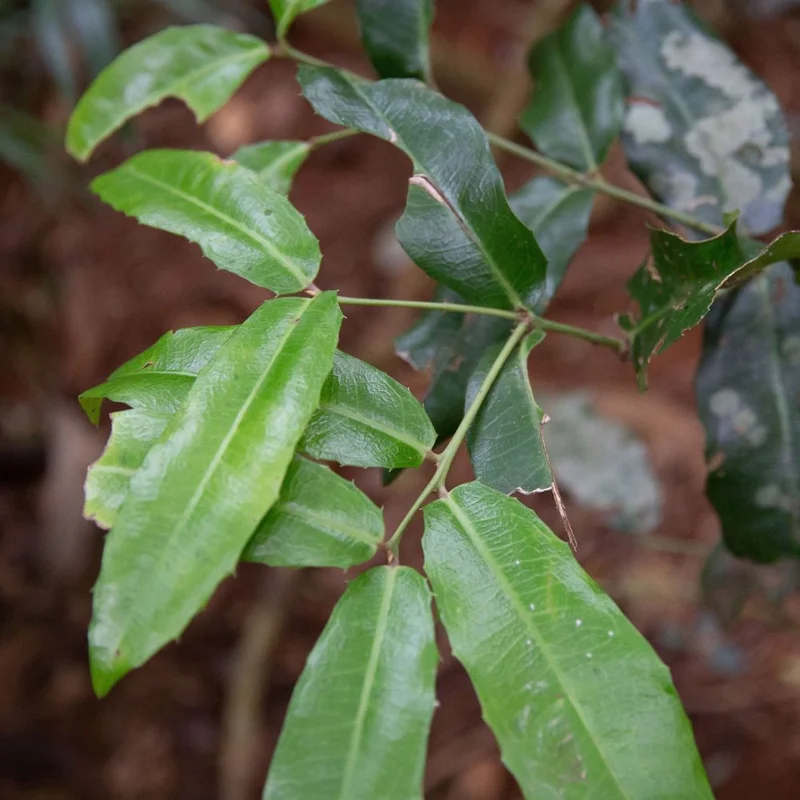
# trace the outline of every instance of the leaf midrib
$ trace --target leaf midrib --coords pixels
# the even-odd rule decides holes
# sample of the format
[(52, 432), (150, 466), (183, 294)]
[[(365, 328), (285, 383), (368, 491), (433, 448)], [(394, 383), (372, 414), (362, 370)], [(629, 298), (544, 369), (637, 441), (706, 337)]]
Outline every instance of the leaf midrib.
[(377, 547), (381, 540), (381, 535), (373, 537), (365, 530), (354, 528), (345, 528), (334, 522), (330, 518), (315, 512), (313, 508), (294, 501), (279, 501), (273, 507), (271, 513), (284, 513), (308, 523), (320, 530), (333, 532), (347, 539), (351, 539)]

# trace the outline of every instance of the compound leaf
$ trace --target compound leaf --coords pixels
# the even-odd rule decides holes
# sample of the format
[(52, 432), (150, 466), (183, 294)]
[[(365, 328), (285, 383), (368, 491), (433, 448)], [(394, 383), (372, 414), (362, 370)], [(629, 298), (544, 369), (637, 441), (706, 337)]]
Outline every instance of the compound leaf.
[(350, 800), (422, 800), (421, 785), (429, 727), (434, 707), (434, 681), (438, 658), (428, 589), (423, 577), (408, 567), (374, 567), (352, 582), (335, 608), (295, 687), (264, 791), (264, 800), (329, 800), (334, 797)]
[(265, 43), (254, 37), (210, 25), (194, 25), (168, 28), (129, 48), (104, 69), (79, 101), (69, 121), (66, 139), (67, 150), (78, 160), (85, 161), (100, 143), (135, 115), (171, 96), (183, 100), (201, 123), (225, 103), (254, 68), (269, 58), (270, 52)]
[(131, 480), (131, 486), (107, 538), (100, 575), (95, 586), (90, 641), (92, 677), (96, 692), (102, 696), (127, 672), (145, 661), (166, 643), (177, 636), (203, 606), (218, 583), (232, 571), (248, 539), (275, 501), (298, 441), (317, 404), (324, 379), (330, 370), (341, 318), (335, 294), (326, 292), (313, 299), (288, 298), (267, 302), (232, 333), (201, 372), (184, 401)]
[(296, 18), (303, 14), (327, 3), (330, 0), (269, 0), (269, 5), (276, 23), (277, 29), (277, 34), (279, 39), (284, 38), (289, 28)]
[(241, 147), (230, 158), (256, 173), (266, 186), (279, 194), (288, 195), (295, 174), (303, 164), (311, 151), (311, 145), (304, 141), (267, 141)]
[(667, 668), (608, 596), (583, 571), (568, 548), (534, 514), (515, 499), (475, 482), (463, 485), (425, 508), (425, 565), (454, 654), (463, 663), (477, 691), (484, 717), (498, 739), (504, 762), (516, 777), (525, 798), (562, 797), (569, 800), (629, 798), (712, 798), (687, 718), (677, 696)]
[(299, 213), (285, 197), (271, 190), (250, 170), (235, 163), (223, 161), (211, 153), (174, 150), (150, 150), (138, 154), (119, 167), (95, 179), (90, 186), (98, 196), (117, 210), (136, 218), (143, 224), (183, 236), (199, 245), (204, 254), (219, 267), (280, 294), (296, 292), (308, 286), (316, 276), (321, 258), (318, 242)]
[(607, 42), (604, 28), (596, 12), (589, 5), (581, 4), (563, 26), (534, 46), (529, 56), (529, 69), (536, 83), (534, 93), (520, 120), (520, 125), (544, 154), (584, 171), (594, 172), (604, 160), (613, 141), (620, 131), (624, 113), (622, 81), (613, 51)]

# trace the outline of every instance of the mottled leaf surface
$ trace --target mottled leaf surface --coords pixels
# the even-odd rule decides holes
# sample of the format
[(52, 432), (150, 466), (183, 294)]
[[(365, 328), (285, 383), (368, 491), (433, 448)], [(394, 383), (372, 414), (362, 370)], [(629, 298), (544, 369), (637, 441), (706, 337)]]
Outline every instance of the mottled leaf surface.
[(323, 388), (319, 406), (311, 420), (299, 447), (315, 459), (336, 461), (343, 465), (389, 468), (419, 466), (435, 441), (435, 431), (423, 407), (408, 389), (382, 371), (360, 360), (337, 351), (332, 371)]
[(295, 174), (303, 164), (311, 151), (311, 144), (303, 141), (267, 141), (241, 147), (230, 158), (256, 173), (266, 186), (280, 194), (285, 195), (289, 193)]
[(534, 93), (520, 120), (520, 125), (544, 154), (583, 171), (594, 172), (602, 162), (622, 126), (624, 111), (622, 81), (614, 53), (606, 39), (606, 32), (596, 12), (588, 5), (580, 4), (565, 24), (533, 47), (529, 59), (529, 68), (535, 83)]
[(253, 69), (269, 57), (270, 52), (266, 44), (258, 38), (209, 25), (195, 25), (168, 28), (129, 48), (104, 69), (80, 100), (69, 121), (66, 140), (67, 149), (77, 159), (83, 161), (89, 157), (97, 145), (135, 115), (169, 97), (179, 98), (187, 104), (199, 122), (203, 122), (227, 101)]
[(298, 75), (304, 94), (318, 113), (330, 121), (376, 135), (403, 149), (414, 163), (406, 210), (396, 228), (399, 241), (412, 259), (436, 280), (461, 294), (470, 302), (495, 307), (535, 306), (544, 288), (546, 261), (530, 230), (523, 225), (509, 207), (501, 177), (491, 155), (484, 130), (464, 107), (452, 102), (417, 81), (392, 79), (369, 84), (333, 69), (302, 66)]
[(95, 179), (90, 187), (103, 201), (143, 224), (183, 236), (199, 245), (204, 254), (219, 267), (280, 294), (296, 292), (308, 286), (316, 276), (321, 258), (318, 241), (308, 228), (303, 217), (284, 196), (268, 188), (251, 170), (202, 151), (149, 150), (136, 155), (119, 167)]
[(421, 786), (429, 728), (434, 708), (434, 680), (438, 660), (428, 587), (421, 575), (407, 567), (375, 567), (352, 582), (335, 608), (295, 687), (264, 791), (264, 800), (330, 800), (336, 798), (351, 800), (422, 800)]
[[(476, 478), (480, 481), (506, 494), (517, 492), (528, 494), (552, 488), (553, 478), (542, 438), (543, 413), (534, 398), (529, 379), (527, 363), (530, 350), (544, 339), (544, 332), (536, 331), (526, 337), (507, 361), (489, 392), (468, 434), (467, 443)], [(496, 345), (484, 353), (469, 380), (466, 396), (466, 406), (471, 405), (503, 345)]]
[(299, 16), (329, 2), (329, 0), (268, 0), (270, 8), (277, 24), (277, 33), (280, 38), (284, 37), (294, 20)]
[(330, 370), (341, 318), (335, 294), (326, 292), (313, 299), (288, 298), (267, 302), (231, 334), (197, 378), (185, 400), (135, 474), (106, 543), (100, 575), (93, 594), (93, 617), (89, 635), (92, 676), (96, 692), (102, 696), (129, 670), (141, 664), (171, 639), (175, 638), (203, 606), (218, 583), (232, 571), (248, 539), (274, 502), (303, 430), (316, 407), (324, 380)]
[(469, 483), (425, 507), (425, 565), (454, 654), (463, 663), (477, 691), (485, 719), (498, 739), (503, 760), (516, 778), (526, 799), (564, 798), (568, 800), (649, 798), (661, 800), (712, 798), (687, 718), (677, 696), (667, 668), (608, 596), (584, 573), (569, 549), (534, 514), (515, 499), (477, 483)]
[(367, 561), (373, 557), (384, 534), (383, 516), (380, 509), (351, 482), (337, 475), (328, 468), (297, 456), (286, 473), (278, 500), (258, 527), (242, 555), (243, 560), (288, 567), (323, 566), (347, 568)]
[(791, 268), (780, 263), (716, 302), (706, 322), (704, 352), (697, 376), (697, 392), (700, 414), (706, 430), (706, 448), (710, 469), (706, 491), (720, 518), (725, 543), (735, 555), (767, 563), (785, 555), (800, 555), (800, 338), (800, 288), (794, 282)]
[(610, 32), (628, 85), (629, 100), (622, 139), (630, 165), (654, 195), (668, 205), (710, 223), (723, 224), (723, 213), (741, 209), (741, 222), (751, 233), (764, 233), (782, 220), (785, 202), (790, 188), (788, 132), (776, 97), (736, 56), (729, 48), (697, 20), (686, 4), (652, 0), (635, 4), (619, 2)]
[(381, 78), (416, 78), (427, 81), (430, 77), (429, 33), (434, 13), (434, 0), (356, 0), (356, 8), (362, 41), (373, 65)]

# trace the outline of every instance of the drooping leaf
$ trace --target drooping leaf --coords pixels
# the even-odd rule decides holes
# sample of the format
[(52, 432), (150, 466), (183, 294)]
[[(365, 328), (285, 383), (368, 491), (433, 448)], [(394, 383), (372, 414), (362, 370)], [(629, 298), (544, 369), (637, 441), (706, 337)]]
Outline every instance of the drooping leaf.
[(214, 588), (232, 570), (251, 534), (275, 501), (301, 435), (317, 404), (322, 385), (331, 367), (341, 316), (334, 293), (322, 293), (312, 300), (295, 298), (268, 301), (230, 335), (199, 375), (183, 403), (135, 475), (106, 542), (100, 575), (95, 587), (90, 642), (92, 677), (96, 692), (102, 696), (129, 670), (142, 663), (178, 634), (207, 601)]
[(227, 101), (254, 68), (269, 58), (270, 51), (264, 42), (252, 36), (209, 25), (168, 28), (127, 49), (102, 72), (79, 101), (69, 121), (66, 140), (67, 150), (78, 160), (85, 161), (99, 144), (135, 115), (169, 97), (175, 97), (185, 102), (193, 112), (198, 122), (202, 123)]
[(183, 236), (199, 245), (204, 254), (219, 267), (280, 294), (296, 292), (308, 286), (316, 276), (321, 258), (318, 241), (308, 228), (304, 219), (285, 197), (271, 190), (250, 170), (205, 152), (172, 150), (149, 150), (135, 156), (117, 168), (95, 179), (90, 187), (102, 200), (143, 224)]
[(720, 518), (725, 543), (735, 555), (767, 563), (787, 555), (800, 555), (800, 369), (800, 288), (795, 284), (788, 264), (778, 264), (717, 302), (706, 322), (704, 352), (697, 376), (698, 405), (707, 436), (706, 447), (710, 470), (707, 483), (707, 493)]
[(98, 424), (103, 399), (108, 399), (135, 407), (168, 413), (176, 411), (184, 400), (198, 373), (208, 362), (232, 333), (233, 326), (203, 326), (166, 333), (156, 343), (115, 370), (105, 382), (82, 393), (78, 400), (92, 424)]
[(581, 4), (563, 26), (534, 46), (530, 52), (529, 67), (535, 82), (534, 95), (520, 117), (520, 125), (544, 154), (583, 171), (594, 172), (603, 161), (613, 141), (620, 132), (624, 113), (622, 81), (613, 51), (607, 42), (605, 30), (596, 12), (586, 4)]
[(276, 23), (278, 38), (284, 38), (293, 21), (299, 16), (329, 2), (329, 0), (269, 0), (269, 5)]
[(484, 130), (465, 108), (448, 100), (417, 81), (392, 79), (370, 84), (333, 69), (302, 66), (298, 75), (304, 94), (318, 113), (332, 122), (361, 130), (389, 141), (405, 151), (414, 163), (406, 210), (396, 228), (399, 241), (413, 261), (438, 281), (478, 305), (507, 308), (535, 305), (544, 289), (546, 261), (532, 234), (510, 210), (500, 174), (492, 158)]
[(537, 177), (527, 183), (509, 198), (511, 208), (524, 224), (532, 230), (547, 260), (545, 289), (534, 310), (539, 314), (543, 313), (559, 287), (575, 254), (586, 239), (595, 192), (591, 189), (581, 189), (550, 177)]
[(739, 243), (735, 221), (726, 231), (714, 238), (698, 242), (691, 242), (665, 230), (651, 231), (652, 264), (646, 264), (639, 269), (628, 284), (629, 293), (639, 306), (638, 316), (622, 315), (618, 321), (630, 338), (633, 361), (642, 389), (646, 384), (646, 369), (650, 359), (679, 339), (684, 332), (700, 322), (708, 312), (716, 293), (742, 266), (745, 259)]
[(381, 78), (416, 78), (426, 81), (430, 79), (429, 35), (434, 13), (434, 0), (357, 0), (356, 7), (362, 41), (373, 65)]
[(345, 353), (337, 352), (332, 371), (323, 388), (319, 406), (311, 420), (299, 447), (315, 459), (332, 460), (344, 465), (389, 468), (419, 466), (435, 442), (435, 431), (424, 409), (408, 389), (382, 371)]
[(422, 800), (421, 785), (429, 727), (434, 707), (434, 682), (437, 660), (429, 592), (423, 578), (409, 567), (375, 567), (352, 582), (335, 608), (295, 687), (264, 791), (264, 800), (329, 800), (334, 797), (350, 800)]
[(288, 194), (297, 171), (303, 165), (311, 150), (310, 143), (302, 141), (267, 141), (242, 147), (231, 156), (233, 160), (257, 173), (260, 179), (272, 190), (283, 195)]
[[(546, 490), (552, 487), (553, 478), (542, 438), (543, 412), (534, 399), (528, 375), (527, 362), (530, 351), (545, 338), (542, 331), (534, 331), (521, 342), (513, 356), (507, 361), (488, 394), (468, 434), (468, 447), (476, 477), (480, 481), (505, 494), (520, 492), (526, 494)], [(471, 404), (503, 345), (496, 345), (485, 352), (470, 378), (466, 395), (466, 406)]]
[(504, 762), (515, 776), (526, 798), (561, 797), (577, 800), (592, 798), (712, 798), (688, 722), (664, 664), (607, 595), (583, 571), (568, 548), (533, 513), (516, 500), (475, 482), (460, 487), (425, 507), (424, 562), (454, 654), (463, 663), (475, 687), (486, 719), (498, 740)]
[(379, 508), (352, 483), (337, 475), (328, 468), (297, 456), (286, 473), (278, 500), (258, 527), (242, 555), (242, 560), (287, 567), (322, 566), (347, 568), (367, 561), (374, 556), (384, 533), (383, 517)]
[(800, 231), (790, 231), (781, 235), (765, 247), (759, 242), (749, 240), (739, 241), (749, 260), (733, 276), (724, 283), (722, 288), (728, 288), (743, 283), (769, 266), (779, 262), (800, 259)]
[(744, 66), (730, 49), (695, 18), (687, 4), (664, 2), (619, 3), (610, 31), (628, 86), (629, 102), (622, 139), (630, 165), (654, 195), (672, 207), (710, 223), (723, 224), (723, 214), (740, 209), (742, 223), (751, 233), (763, 233), (780, 223), (790, 187), (788, 132), (776, 98), (760, 79)]

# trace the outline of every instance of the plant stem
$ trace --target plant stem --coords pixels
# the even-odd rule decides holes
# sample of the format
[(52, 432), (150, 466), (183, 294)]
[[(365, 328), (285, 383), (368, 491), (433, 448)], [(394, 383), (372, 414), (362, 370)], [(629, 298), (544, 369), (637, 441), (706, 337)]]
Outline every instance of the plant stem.
[(405, 530), (430, 493), (444, 489), (444, 484), (457, 451), (466, 437), (469, 427), (474, 421), (482, 405), (504, 365), (520, 341), (530, 329), (529, 321), (525, 321), (518, 324), (493, 363), (448, 445), (441, 455), (434, 474), (410, 508), (387, 543), (386, 547), (392, 559), (396, 558), (400, 541)]
[(332, 142), (351, 137), (360, 133), (360, 131), (354, 129), (346, 128), (326, 134), (317, 135), (309, 139), (308, 143), (312, 148), (316, 148)]
[(533, 327), (548, 331), (564, 334), (590, 342), (611, 348), (621, 355), (627, 354), (629, 343), (622, 339), (601, 334), (582, 328), (533, 315), (532, 320)]

